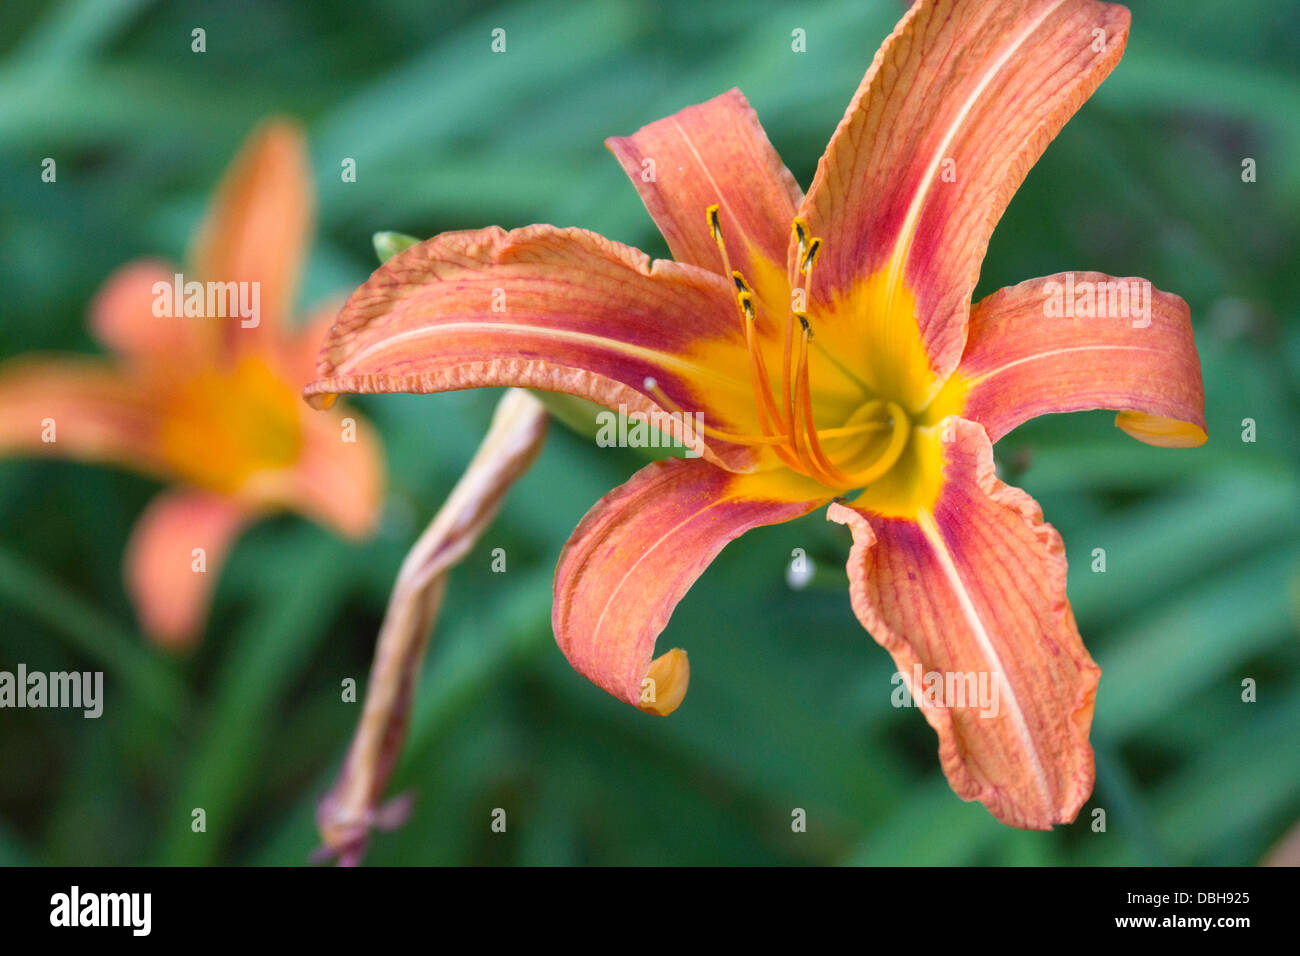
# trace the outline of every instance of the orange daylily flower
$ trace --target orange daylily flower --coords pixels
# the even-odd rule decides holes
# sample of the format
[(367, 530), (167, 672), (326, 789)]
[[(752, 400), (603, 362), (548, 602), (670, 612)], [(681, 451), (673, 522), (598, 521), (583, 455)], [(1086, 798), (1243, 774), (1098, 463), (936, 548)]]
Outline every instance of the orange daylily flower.
[(272, 121), (255, 131), (227, 173), (192, 250), (193, 275), (154, 260), (127, 264), (105, 283), (91, 309), (92, 331), (117, 356), (115, 360), (80, 355), (24, 356), (0, 366), (0, 453), (39, 454), (111, 463), (159, 478), (173, 485), (150, 504), (132, 532), (124, 563), (126, 585), (146, 633), (165, 645), (187, 645), (201, 632), (220, 564), (242, 529), (258, 516), (287, 507), (353, 537), (370, 533), (377, 519), (383, 484), (382, 449), (367, 423), (338, 414), (323, 417), (302, 408), (296, 391), (312, 378), (315, 353), (336, 310), (324, 311), (298, 329), (288, 326), (292, 298), (311, 231), (313, 196), (302, 133), (288, 122)]
[[(595, 505), (569, 539), (556, 570), (553, 623), (559, 645), (577, 669), (618, 698), (660, 713), (676, 707), (687, 687), (686, 657), (677, 649), (654, 659), (654, 645), (678, 601), (726, 543), (753, 527), (788, 521), (829, 503), (828, 518), (850, 526), (854, 541), (848, 566), (852, 604), (863, 625), (889, 651), (939, 737), (941, 762), (954, 790), (1015, 827), (1042, 828), (1073, 819), (1093, 788), (1094, 768), (1088, 737), (1099, 673), (1079, 637), (1068, 600), (1063, 542), (1029, 495), (998, 480), (991, 445), (1021, 422), (1044, 413), (1117, 408), (1117, 425), (1140, 441), (1169, 448), (1205, 442), (1202, 386), (1187, 305), (1175, 295), (1089, 273), (1031, 280), (970, 304), (990, 233), (1028, 170), (1060, 128), (1118, 62), (1128, 36), (1128, 10), (1094, 0), (922, 1), (910, 10), (877, 55), (803, 195), (737, 90), (608, 142), (666, 238), (675, 261), (661, 262), (590, 232), (539, 225), (508, 232), (496, 228), (440, 235), (392, 259), (349, 299), (325, 344), (308, 398), (324, 406), (339, 392), (429, 392), (483, 386), (518, 385), (569, 393), (636, 414), (705, 413), (702, 431), (675, 420), (670, 430), (703, 456), (650, 464)], [(926, 694), (924, 674), (997, 681), (997, 712)], [(1149, 291), (1149, 309), (1111, 307), (1119, 293)]]

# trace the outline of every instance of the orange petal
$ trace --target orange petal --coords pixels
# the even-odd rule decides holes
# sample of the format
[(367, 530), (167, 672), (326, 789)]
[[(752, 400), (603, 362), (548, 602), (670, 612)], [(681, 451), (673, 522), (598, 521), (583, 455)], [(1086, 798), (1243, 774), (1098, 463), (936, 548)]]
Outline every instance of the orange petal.
[(138, 382), (100, 360), (73, 355), (19, 358), (0, 367), (0, 454), (27, 454), (112, 463), (150, 474), (168, 473), (159, 438), (159, 417), (153, 395)]
[[(947, 387), (966, 391), (962, 415), (983, 425), (994, 442), (1024, 421), (1043, 414), (1105, 408), (1122, 410), (1117, 424), (1139, 440), (1161, 446), (1195, 446), (1206, 441), (1202, 377), (1187, 305), (1179, 296), (1154, 290), (1147, 281), (1086, 272), (1031, 280), (999, 290), (977, 304), (972, 313), (969, 337), (959, 368)], [(1071, 315), (1061, 315), (1063, 302)]]
[[(173, 290), (178, 269), (158, 260), (143, 260), (126, 264), (112, 274), (101, 287), (91, 307), (91, 326), (96, 338), (125, 358), (155, 367), (160, 362), (173, 366), (198, 358), (206, 347), (210, 347), (211, 327), (209, 320), (178, 315), (156, 315), (154, 307), (161, 293), (160, 285)], [(168, 291), (168, 303), (175, 297)]]
[(851, 527), (854, 542), (848, 566), (852, 604), (860, 621), (892, 656), (923, 716), (939, 734), (941, 763), (955, 792), (965, 800), (980, 799), (999, 820), (1017, 827), (1039, 829), (1073, 820), (1094, 785), (1093, 755), (1088, 739), (1099, 672), (1080, 640), (1066, 593), (1066, 561), (1062, 541), (1031, 497), (994, 477), (991, 444), (979, 424), (948, 418), (954, 440), (946, 445), (945, 485), (933, 510), (921, 512), (917, 519), (887, 518), (836, 503), (829, 508), (828, 518)]
[(382, 445), (372, 426), (353, 409), (336, 408), (324, 413), (302, 406), (303, 442), (298, 460), (292, 469), (270, 476), (265, 484), (253, 481), (254, 494), (264, 491), (284, 505), (323, 523), (349, 537), (362, 538), (373, 533), (381, 513), (385, 484), (385, 465)]
[(792, 220), (803, 197), (800, 188), (771, 145), (753, 109), (738, 88), (650, 124), (630, 136), (607, 139), (606, 144), (625, 169), (663, 235), (676, 261), (723, 272), (719, 250), (706, 225), (706, 209), (716, 203), (732, 266), (745, 274), (751, 283), (761, 284), (770, 263), (784, 264)]
[(248, 341), (257, 336), (257, 329), (274, 329), (287, 320), (312, 227), (313, 209), (311, 173), (303, 136), (297, 125), (282, 119), (264, 122), (250, 136), (223, 179), (203, 227), (196, 238), (192, 258), (200, 282), (259, 282), (259, 312), (256, 326), (244, 327), (240, 318), (207, 321), (224, 321), (231, 341)]
[(126, 585), (146, 634), (159, 643), (174, 649), (191, 645), (200, 634), (207, 619), (212, 592), (226, 556), (240, 532), (255, 514), (233, 499), (196, 491), (166, 491), (151, 502), (136, 524), (129, 541), (125, 561)]
[(667, 713), (680, 702), (690, 672), (683, 652), (674, 649), (651, 664), (656, 638), (666, 626), (677, 603), (726, 544), (751, 528), (787, 521), (809, 512), (829, 500), (823, 489), (786, 471), (734, 476), (702, 460), (670, 459), (647, 466), (592, 507), (567, 543), (556, 570), (553, 624), (558, 644), (575, 669), (618, 698), (654, 713)]
[[(642, 253), (583, 230), (537, 225), (509, 232), (497, 228), (445, 234), (412, 247), (389, 260), (349, 299), (325, 342), (318, 366), (318, 379), (304, 391), (319, 406), (337, 392), (431, 392), (487, 386), (514, 385), (578, 395), (610, 408), (648, 415), (665, 412), (648, 395), (646, 380), (652, 377), (670, 400), (690, 412), (702, 411), (707, 425), (729, 431), (757, 432), (746, 350), (730, 283), (704, 270), (671, 262), (652, 262)], [(691, 446), (736, 467), (744, 467), (755, 458), (752, 448), (701, 440), (697, 432)]]
[(813, 302), (848, 293), (858, 277), (886, 270), (891, 294), (905, 283), (917, 299), (917, 320), (934, 369), (942, 374), (954, 368), (961, 354), (970, 302), (990, 234), (1014, 192), (1051, 139), (1118, 62), (1127, 39), (1129, 14), (1125, 7), (1088, 0), (958, 0), (946, 3), (920, 0), (879, 51), (821, 161), (802, 210), (814, 234), (825, 238), (815, 273)]

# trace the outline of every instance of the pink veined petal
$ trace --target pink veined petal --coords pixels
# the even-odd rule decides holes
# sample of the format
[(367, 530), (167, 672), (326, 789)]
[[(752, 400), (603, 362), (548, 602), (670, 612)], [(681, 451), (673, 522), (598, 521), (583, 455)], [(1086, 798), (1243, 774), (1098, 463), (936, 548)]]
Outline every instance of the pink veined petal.
[(961, 355), (970, 303), (990, 235), (1011, 198), (1042, 151), (1120, 59), (1127, 39), (1129, 14), (1123, 6), (1086, 0), (921, 0), (912, 7), (878, 53), (832, 139), (801, 209), (815, 235), (825, 238), (814, 278), (813, 303), (849, 294), (862, 275), (885, 275), (890, 302), (904, 285), (916, 299), (917, 322), (934, 371), (946, 376)]
[(887, 518), (836, 502), (827, 517), (850, 527), (854, 541), (848, 565), (852, 605), (861, 623), (891, 655), (925, 718), (938, 733), (940, 760), (954, 791), (965, 800), (980, 800), (1001, 821), (1020, 828), (1043, 829), (1073, 820), (1094, 786), (1093, 756), (1088, 737), (1100, 672), (1082, 644), (1066, 594), (1066, 562), (1062, 540), (1030, 496), (994, 477), (991, 444), (980, 425), (961, 419), (949, 419), (954, 440), (946, 445), (945, 484), (932, 511), (922, 511), (915, 519)]
[(1049, 276), (1001, 289), (979, 302), (972, 312), (969, 336), (956, 379), (967, 392), (962, 415), (983, 424), (993, 442), (1023, 422), (1043, 414), (1101, 408), (1119, 410), (1118, 425), (1138, 440), (1167, 447), (1191, 447), (1206, 441), (1203, 384), (1187, 304), (1178, 296), (1153, 289), (1147, 280), (1084, 272)]
[[(673, 650), (652, 662), (656, 638), (664, 630), (676, 605), (725, 545), (751, 528), (784, 522), (805, 514), (829, 500), (824, 488), (791, 473), (729, 474), (702, 459), (673, 459), (652, 463), (599, 501), (586, 515), (566, 545), (556, 570), (553, 627), (561, 650), (578, 671), (619, 699), (655, 713), (669, 713), (684, 696), (689, 670), (683, 651)], [(647, 699), (647, 677), (654, 681)]]
[[(657, 418), (679, 435), (693, 420), (671, 419), (647, 383), (650, 378), (678, 409), (705, 415), (704, 424), (727, 431), (758, 432), (747, 354), (733, 290), (721, 277), (691, 266), (649, 259), (642, 253), (589, 232), (538, 225), (508, 232), (495, 228), (439, 235), (390, 258), (346, 303), (322, 348), (317, 379), (304, 391), (309, 400), (322, 407), (338, 392), (433, 392), (477, 387), (514, 385), (578, 395), (613, 409)], [(712, 460), (741, 471), (754, 465), (754, 448), (702, 438), (698, 431), (685, 443)]]
[(724, 272), (719, 250), (706, 225), (706, 209), (716, 203), (732, 267), (744, 273), (751, 283), (762, 283), (771, 262), (783, 266), (793, 218), (804, 194), (771, 145), (753, 109), (738, 88), (728, 92), (647, 125), (630, 136), (610, 138), (606, 144), (620, 162), (664, 236), (676, 261)]

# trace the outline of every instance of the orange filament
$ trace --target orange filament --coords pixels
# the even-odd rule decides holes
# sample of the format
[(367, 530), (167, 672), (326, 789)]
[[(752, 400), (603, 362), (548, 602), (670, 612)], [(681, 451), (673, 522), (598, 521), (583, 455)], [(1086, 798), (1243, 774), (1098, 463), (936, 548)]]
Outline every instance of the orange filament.
[[(796, 314), (792, 304), (786, 320), (783, 353), (784, 391), (786, 421), (791, 424), (790, 431), (793, 438), (795, 418), (794, 413), (794, 377), (792, 368), (793, 346), (793, 331)], [(797, 262), (800, 268), (800, 289), (803, 290), (803, 277), (807, 274), (802, 271), (803, 264), (808, 258), (808, 227), (802, 218), (796, 217), (793, 222), (793, 227), (797, 240)], [(806, 306), (806, 291), (802, 291), (802, 301)]]
[(755, 398), (761, 421), (766, 414), (768, 423), (773, 425), (771, 431), (777, 431), (775, 424), (781, 422), (781, 417), (772, 394), (770, 380), (755, 329), (756, 317), (752, 293), (740, 272), (732, 272), (738, 287), (744, 287), (737, 297), (744, 324), (747, 348), (751, 362), (751, 377), (755, 391)]
[(752, 290), (742, 274), (732, 268), (720, 224), (720, 208), (717, 203), (707, 207), (706, 214), (709, 231), (719, 249), (725, 271), (731, 275), (737, 289), (737, 303), (739, 308), (751, 365), (751, 376), (760, 428), (766, 437), (779, 437), (780, 441), (750, 441), (745, 443), (771, 445), (782, 462), (788, 465), (794, 464), (783, 447), (786, 443), (782, 432), (787, 431), (774, 398), (770, 380), (755, 329), (756, 316)]
[(814, 420), (807, 362), (807, 349), (811, 331), (807, 318), (799, 315), (802, 331), (799, 354), (798, 389), (798, 403), (802, 409), (803, 429), (801, 444), (806, 442), (807, 449), (803, 456), (812, 460), (818, 478), (824, 483), (844, 487), (853, 486), (854, 479), (833, 465), (826, 456), (822, 448)]
[[(770, 393), (770, 388), (761, 353), (758, 349), (754, 332), (755, 311), (753, 307), (752, 291), (743, 275), (732, 268), (721, 230), (719, 204), (713, 204), (707, 208), (706, 213), (710, 233), (719, 249), (725, 271), (731, 275), (737, 289), (737, 302), (751, 360), (751, 373), (761, 425), (766, 434), (769, 426), (780, 420)], [(771, 415), (772, 421), (764, 422), (765, 413)]]
[[(758, 331), (754, 292), (742, 273), (733, 269), (722, 233), (718, 203), (706, 208), (707, 227), (719, 250), (723, 266), (735, 286), (737, 308), (747, 348), (759, 434), (736, 433), (705, 425), (686, 425), (713, 439), (737, 445), (770, 448), (782, 463), (830, 487), (849, 489), (865, 486), (883, 476), (898, 460), (910, 439), (911, 423), (903, 408), (894, 402), (869, 399), (841, 426), (820, 430), (816, 427), (808, 362), (811, 342), (814, 337), (808, 316), (792, 304), (786, 317), (782, 355), (782, 378), (780, 399), (768, 369)], [(882, 450), (859, 468), (834, 463), (824, 449), (823, 442), (866, 434), (888, 428), (890, 432)], [(806, 221), (797, 217), (792, 224), (796, 243), (797, 292), (805, 305), (811, 288), (812, 271), (822, 246), (822, 239), (812, 236)], [(645, 391), (665, 410), (673, 414), (688, 414), (664, 392), (653, 378), (644, 382)], [(820, 346), (811, 346), (870, 397), (867, 386)], [(796, 345), (794, 329), (796, 320), (802, 329)], [(849, 460), (862, 461), (866, 453), (859, 452)]]

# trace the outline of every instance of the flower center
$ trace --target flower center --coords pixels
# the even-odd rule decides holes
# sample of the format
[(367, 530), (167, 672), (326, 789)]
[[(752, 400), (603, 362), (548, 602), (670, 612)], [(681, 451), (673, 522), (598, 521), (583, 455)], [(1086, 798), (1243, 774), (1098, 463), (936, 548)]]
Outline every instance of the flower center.
[(161, 428), (162, 445), (168, 461), (180, 476), (206, 489), (228, 494), (237, 492), (254, 473), (288, 467), (297, 459), (302, 441), (296, 395), (261, 359), (246, 358), (231, 369), (210, 369), (178, 385), (170, 398)]
[[(747, 347), (759, 433), (737, 434), (702, 425), (700, 431), (728, 443), (769, 447), (785, 465), (828, 486), (844, 490), (865, 487), (887, 473), (903, 454), (913, 426), (904, 408), (896, 402), (872, 397), (863, 385), (864, 400), (840, 426), (819, 429), (815, 423), (808, 361), (814, 333), (807, 312), (790, 309), (785, 317), (780, 388), (769, 372), (757, 327), (753, 290), (743, 274), (732, 269), (720, 225), (718, 204), (707, 208), (707, 226), (721, 253), (724, 266), (735, 284), (737, 308)], [(792, 229), (797, 242), (797, 283), (790, 300), (807, 304), (813, 267), (822, 246), (822, 239), (812, 236), (804, 219), (795, 218)], [(644, 384), (658, 402), (669, 411), (681, 411), (651, 378)], [(856, 383), (861, 381), (824, 349), (818, 353)]]

